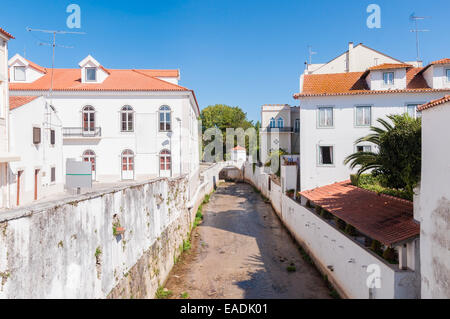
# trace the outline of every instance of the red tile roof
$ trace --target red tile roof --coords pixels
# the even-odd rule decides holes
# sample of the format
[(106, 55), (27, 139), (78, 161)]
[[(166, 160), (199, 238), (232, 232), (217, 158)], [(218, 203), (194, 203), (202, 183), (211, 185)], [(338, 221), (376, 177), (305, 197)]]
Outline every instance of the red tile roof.
[[(53, 90), (56, 91), (189, 91), (187, 88), (161, 80), (155, 77), (147, 75), (137, 70), (124, 70), (108, 69), (110, 75), (101, 83), (81, 83), (81, 73), (80, 69), (54, 69), (53, 74)], [(49, 69), (46, 74), (32, 83), (10, 83), (10, 90), (15, 91), (31, 90), (34, 91), (49, 90), (51, 82), (51, 72)]]
[(417, 110), (420, 111), (422, 111), (433, 107), (439, 105), (443, 104), (447, 102), (450, 102), (450, 95), (445, 95), (444, 97), (439, 99), (433, 100), (429, 102), (422, 105), (418, 106)]
[(47, 69), (46, 68), (39, 65), (29, 60), (24, 58), (29, 64), (29, 66), (42, 73), (47, 73)]
[(378, 194), (374, 192), (362, 189), (351, 185), (350, 180), (337, 183), (301, 192), (300, 194), (316, 204), (322, 207), (332, 214), (352, 225), (362, 233), (387, 245), (392, 245), (419, 236), (420, 230), (419, 224), (413, 220), (413, 203), (409, 201), (382, 194)]
[(12, 110), (28, 103), (34, 100), (40, 96), (10, 96), (9, 99), (9, 106), (10, 110)]
[(383, 64), (382, 64), (369, 68), (369, 70), (380, 70), (391, 69), (406, 68), (410, 68), (413, 66), (409, 64), (395, 63), (397, 64), (391, 63), (385, 63)]
[(440, 64), (450, 64), (450, 58), (445, 58), (443, 59), (439, 59), (441, 60), (434, 61), (430, 63), (431, 65)]
[(243, 147), (238, 145), (238, 146), (235, 147), (231, 150), (245, 150), (243, 151), (247, 150)]
[(308, 74), (304, 75), (303, 84), (303, 89), (301, 93), (294, 94), (294, 98), (298, 99), (302, 97), (319, 96), (355, 95), (364, 94), (378, 94), (401, 93), (439, 92), (450, 91), (450, 89), (433, 89), (429, 87), (422, 75), (424, 68), (409, 67), (406, 72), (406, 89), (384, 90), (371, 90), (369, 89), (365, 79), (369, 72), (354, 72), (330, 74)]
[(0, 28), (0, 33), (9, 38), (10, 39), (15, 39), (15, 37), (11, 35), (11, 34), (4, 30), (5, 29)]

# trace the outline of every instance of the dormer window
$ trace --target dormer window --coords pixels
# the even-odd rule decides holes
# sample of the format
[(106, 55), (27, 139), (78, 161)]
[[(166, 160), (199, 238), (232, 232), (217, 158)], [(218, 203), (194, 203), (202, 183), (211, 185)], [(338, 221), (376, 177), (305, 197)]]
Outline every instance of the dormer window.
[(14, 80), (17, 81), (25, 81), (26, 79), (26, 77), (25, 66), (15, 66), (14, 69)]
[(393, 85), (394, 83), (394, 72), (384, 72), (383, 75), (383, 80), (385, 85)]
[(89, 82), (96, 82), (97, 80), (97, 68), (93, 67), (87, 67), (85, 68), (86, 72), (86, 81)]

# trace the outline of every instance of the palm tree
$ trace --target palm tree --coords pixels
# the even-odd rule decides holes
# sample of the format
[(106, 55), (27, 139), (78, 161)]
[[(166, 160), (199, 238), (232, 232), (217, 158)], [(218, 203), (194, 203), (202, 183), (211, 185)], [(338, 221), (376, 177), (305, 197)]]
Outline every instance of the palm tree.
[[(353, 169), (358, 166), (361, 166), (356, 173), (358, 180), (361, 174), (369, 170), (382, 168), (382, 163), (379, 154), (380, 153), (360, 151), (347, 156), (343, 163), (346, 165), (350, 163), (350, 168)], [(356, 140), (354, 144), (358, 144), (362, 142), (370, 142), (374, 144), (380, 149), (381, 137), (382, 135), (387, 134), (395, 128), (385, 120), (381, 118), (376, 120), (381, 124), (383, 128), (372, 126), (371, 125), (370, 129), (373, 133), (367, 135)], [(390, 115), (387, 117), (395, 123), (395, 115)]]

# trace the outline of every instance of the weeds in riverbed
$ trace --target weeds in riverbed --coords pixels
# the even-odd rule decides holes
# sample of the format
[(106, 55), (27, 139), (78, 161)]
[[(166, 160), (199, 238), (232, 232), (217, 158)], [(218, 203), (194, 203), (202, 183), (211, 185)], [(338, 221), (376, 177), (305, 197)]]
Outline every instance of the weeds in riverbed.
[(161, 286), (159, 286), (156, 292), (155, 297), (157, 299), (165, 299), (169, 298), (172, 294), (172, 291), (168, 290), (168, 289)]
[(179, 296), (183, 299), (188, 299), (189, 297), (189, 296), (188, 292), (184, 292)]
[(329, 295), (334, 299), (341, 299), (340, 295), (339, 294), (335, 289), (328, 279), (328, 277), (327, 275), (323, 275), (323, 279), (325, 282), (327, 286), (330, 291)]
[(188, 240), (184, 240), (183, 243), (183, 252), (184, 252), (190, 249), (191, 248), (191, 244), (189, 240), (189, 237)]
[(296, 270), (296, 266), (292, 263), (288, 266), (287, 267), (287, 271), (290, 272), (295, 272)]

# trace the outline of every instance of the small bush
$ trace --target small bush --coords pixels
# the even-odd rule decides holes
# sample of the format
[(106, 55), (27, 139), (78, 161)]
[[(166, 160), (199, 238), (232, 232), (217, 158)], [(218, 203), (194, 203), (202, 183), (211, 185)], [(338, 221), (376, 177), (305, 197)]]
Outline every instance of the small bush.
[(396, 263), (397, 255), (396, 257), (396, 252), (394, 248), (389, 247), (385, 249), (382, 256), (383, 256), (384, 259), (391, 263)]
[(380, 242), (376, 240), (372, 240), (371, 246), (371, 250), (380, 255), (382, 254), (381, 245), (381, 243)]
[(335, 216), (334, 219), (336, 223), (336, 226), (341, 230), (345, 230), (346, 226), (346, 222), (341, 219)]
[(188, 292), (184, 292), (180, 295), (182, 299), (188, 299), (189, 297), (189, 296)]
[(320, 214), (323, 218), (328, 220), (332, 218), (332, 214), (327, 211), (326, 210), (322, 208), (321, 213), (322, 214)]
[(351, 236), (356, 236), (357, 233), (355, 227), (351, 226), (353, 225), (347, 224), (344, 231), (345, 231), (345, 233)]
[(350, 176), (351, 184), (355, 186), (358, 186), (358, 178), (356, 174), (351, 174)]
[(295, 265), (291, 263), (288, 267), (287, 265), (287, 271), (290, 272), (294, 272), (296, 271), (296, 267)]
[(168, 290), (165, 288), (161, 286), (157, 289), (155, 296), (156, 299), (165, 299), (169, 298), (172, 294), (172, 291)]

